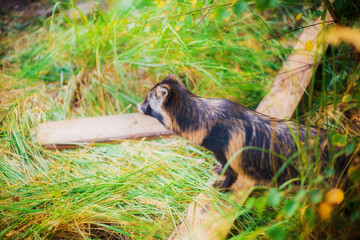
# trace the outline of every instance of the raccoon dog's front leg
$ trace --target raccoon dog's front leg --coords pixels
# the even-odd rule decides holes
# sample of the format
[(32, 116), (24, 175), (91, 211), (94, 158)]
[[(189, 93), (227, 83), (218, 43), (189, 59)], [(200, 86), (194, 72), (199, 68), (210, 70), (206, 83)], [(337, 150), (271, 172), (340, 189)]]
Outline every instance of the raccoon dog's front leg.
[[(223, 191), (228, 191), (229, 189), (236, 180), (238, 176), (237, 175), (235, 171), (229, 166), (228, 166), (225, 171), (225, 179), (220, 182), (214, 182), (216, 183), (212, 186), (215, 187), (216, 187), (222, 190)], [(214, 168), (215, 173), (219, 175), (222, 173), (223, 169), (227, 163), (226, 158), (218, 155), (216, 155), (216, 159), (222, 164), (220, 165), (216, 165)]]
[[(229, 190), (229, 189), (236, 180), (237, 178), (237, 174), (229, 167), (226, 171), (224, 175), (225, 175), (225, 179), (221, 181), (216, 181), (212, 186), (215, 188), (219, 188), (220, 190), (224, 192)], [(222, 171), (223, 167), (220, 165), (216, 165), (214, 169), (216, 174), (219, 175), (223, 172)]]

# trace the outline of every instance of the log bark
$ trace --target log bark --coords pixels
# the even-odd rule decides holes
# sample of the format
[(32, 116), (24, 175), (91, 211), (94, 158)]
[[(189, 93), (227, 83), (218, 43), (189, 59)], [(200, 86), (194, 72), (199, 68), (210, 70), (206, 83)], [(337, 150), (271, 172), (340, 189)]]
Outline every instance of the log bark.
[[(318, 39), (322, 43), (322, 38), (323, 26), (320, 24), (305, 29), (298, 39), (299, 40), (294, 47), (293, 53), (283, 65), (283, 67), (274, 80), (270, 91), (259, 104), (256, 110), (268, 115), (279, 118), (290, 118), (294, 112), (312, 77), (314, 67), (319, 61), (325, 45), (321, 44), (317, 46)], [(225, 239), (229, 233), (237, 216), (234, 206), (224, 202), (223, 207), (219, 208), (206, 194), (201, 193), (194, 202), (190, 205), (176, 230), (172, 234), (168, 240), (183, 239), (211, 240)], [(232, 194), (231, 196), (240, 207), (243, 203), (243, 197), (245, 192), (249, 193), (255, 184), (250, 179), (240, 176), (231, 188)], [(316, 48), (310, 52), (305, 50), (304, 43), (310, 40)], [(328, 13), (325, 20), (330, 22), (331, 18)], [(319, 19), (316, 23), (320, 23)]]
[[(312, 78), (314, 67), (318, 65), (321, 61), (321, 55), (323, 51), (328, 45), (323, 39), (323, 33), (322, 35), (323, 28), (321, 24), (304, 29), (306, 30), (300, 35), (299, 40), (294, 46), (294, 50), (282, 67), (280, 71), (273, 81), (270, 92), (265, 96), (259, 104), (256, 110), (270, 116), (280, 118), (290, 118), (293, 114), (307, 87)], [(304, 45), (307, 41), (311, 41), (314, 47), (314, 51), (306, 51)], [(326, 21), (330, 21), (331, 17), (328, 13), (326, 16)], [(315, 24), (321, 22), (316, 20)]]
[(138, 113), (132, 113), (130, 114), (126, 114), (79, 119), (61, 121), (47, 122), (43, 123), (38, 126), (37, 138), (38, 142), (46, 148), (68, 148), (75, 147), (82, 143), (105, 142), (115, 142), (126, 139), (161, 136), (174, 134), (172, 132), (164, 128), (165, 127), (154, 118)]

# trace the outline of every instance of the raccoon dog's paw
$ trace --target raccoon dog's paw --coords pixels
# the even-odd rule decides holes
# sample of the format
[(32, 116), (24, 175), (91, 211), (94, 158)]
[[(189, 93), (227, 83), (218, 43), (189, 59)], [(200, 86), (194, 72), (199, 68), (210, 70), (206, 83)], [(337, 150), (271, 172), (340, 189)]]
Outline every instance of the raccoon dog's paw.
[(223, 167), (220, 165), (215, 165), (215, 168), (214, 166), (213, 171), (216, 173), (214, 174), (221, 175), (222, 171), (223, 171)]
[(224, 180), (216, 180), (212, 185), (213, 188), (218, 189), (219, 189), (220, 192), (226, 192), (230, 191), (230, 188), (236, 179), (235, 177), (235, 180), (231, 177), (227, 176), (226, 177)]
[(215, 180), (215, 181), (211, 186), (216, 189), (217, 187), (218, 189), (222, 181), (220, 180)]
[(226, 192), (230, 191), (230, 188), (226, 188), (222, 187), (224, 186), (224, 181), (226, 180), (216, 180), (212, 185), (213, 188), (216, 189), (217, 189), (221, 192)]

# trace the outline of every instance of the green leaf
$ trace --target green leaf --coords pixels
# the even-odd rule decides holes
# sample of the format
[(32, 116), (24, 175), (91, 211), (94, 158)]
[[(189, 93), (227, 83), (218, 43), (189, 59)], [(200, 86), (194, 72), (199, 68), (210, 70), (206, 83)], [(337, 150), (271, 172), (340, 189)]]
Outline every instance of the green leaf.
[(325, 176), (327, 178), (328, 178), (334, 175), (335, 173), (335, 171), (333, 167), (330, 167), (324, 170)]
[(278, 206), (281, 200), (281, 193), (278, 189), (272, 188), (271, 188), (268, 193), (267, 198), (267, 204), (271, 206)]
[(306, 191), (303, 189), (301, 189), (301, 191), (300, 189), (296, 195), (295, 200), (299, 202), (300, 201), (306, 196)]
[(325, 20), (327, 10), (325, 7), (324, 10), (322, 12), (321, 16), (321, 20)]
[(336, 133), (331, 136), (331, 140), (332, 144), (340, 147), (346, 146), (345, 145), (347, 141), (347, 140), (346, 136)]
[(196, 5), (195, 3), (195, 8), (202, 8), (204, 4), (204, 1), (197, 1)]
[(355, 146), (352, 142), (351, 142), (347, 144), (344, 149), (347, 155), (349, 155), (353, 153)]
[(324, 176), (320, 175), (318, 176), (314, 179), (312, 180), (314, 183), (318, 183), (322, 182), (324, 178), (322, 177)]
[(342, 97), (342, 102), (345, 103), (350, 102), (352, 98), (350, 94), (347, 94)]
[(321, 16), (322, 12), (318, 10), (315, 10), (313, 13), (313, 17), (319, 18)]
[(305, 210), (305, 214), (307, 225), (308, 223), (309, 230), (312, 230), (313, 229), (316, 217), (316, 214), (314, 209), (312, 209), (314, 208), (310, 206)]
[(238, 1), (234, 4), (233, 9), (234, 13), (238, 16), (241, 16), (243, 12), (244, 13), (246, 11), (247, 7), (247, 5), (245, 1)]
[(231, 13), (232, 12), (227, 9), (228, 8), (222, 7), (218, 7), (215, 12), (215, 18), (218, 20), (223, 20), (225, 18), (229, 17)]
[(360, 168), (358, 169), (357, 169), (350, 174), (350, 179), (354, 181), (355, 182), (359, 182), (360, 180)]
[(312, 190), (310, 193), (310, 200), (311, 202), (316, 204), (321, 202), (322, 198), (322, 193), (318, 190)]
[(292, 200), (288, 200), (284, 205), (284, 212), (286, 217), (290, 217), (294, 215), (296, 211), (299, 207), (299, 203), (296, 201)]
[(247, 200), (245, 206), (247, 210), (248, 208), (248, 210), (252, 208), (255, 204), (256, 199), (252, 197)]
[(277, 225), (278, 226), (271, 227), (266, 231), (267, 235), (273, 240), (281, 240), (286, 239), (286, 231), (285, 226)]
[(256, 7), (261, 10), (268, 9), (266, 8), (271, 8), (275, 7), (275, 6), (277, 2), (277, 0), (256, 0)]
[(344, 9), (346, 9), (346, 5), (345, 0), (335, 0), (332, 5), (334, 9), (339, 10), (337, 11)]
[(267, 201), (268, 200), (264, 197), (260, 197), (256, 199), (255, 206), (256, 211), (260, 216), (262, 213), (264, 208), (265, 208)]
[(192, 24), (192, 16), (191, 15), (187, 15), (184, 20), (185, 24), (190, 25)]
[(340, 22), (342, 25), (348, 25), (349, 23), (349, 19), (346, 17), (341, 17)]

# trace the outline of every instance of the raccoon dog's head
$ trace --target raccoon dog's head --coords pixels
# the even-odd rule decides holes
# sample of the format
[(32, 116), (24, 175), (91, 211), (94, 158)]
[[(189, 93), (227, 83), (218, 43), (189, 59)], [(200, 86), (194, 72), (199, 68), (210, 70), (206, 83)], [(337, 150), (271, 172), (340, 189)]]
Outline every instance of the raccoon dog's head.
[(149, 92), (146, 97), (141, 103), (137, 104), (138, 111), (145, 114), (153, 117), (157, 119), (167, 128), (172, 129), (172, 122), (173, 112), (178, 108), (180, 104), (179, 97), (183, 95), (191, 94), (184, 85), (179, 82), (174, 75), (168, 75), (165, 79), (154, 86)]

